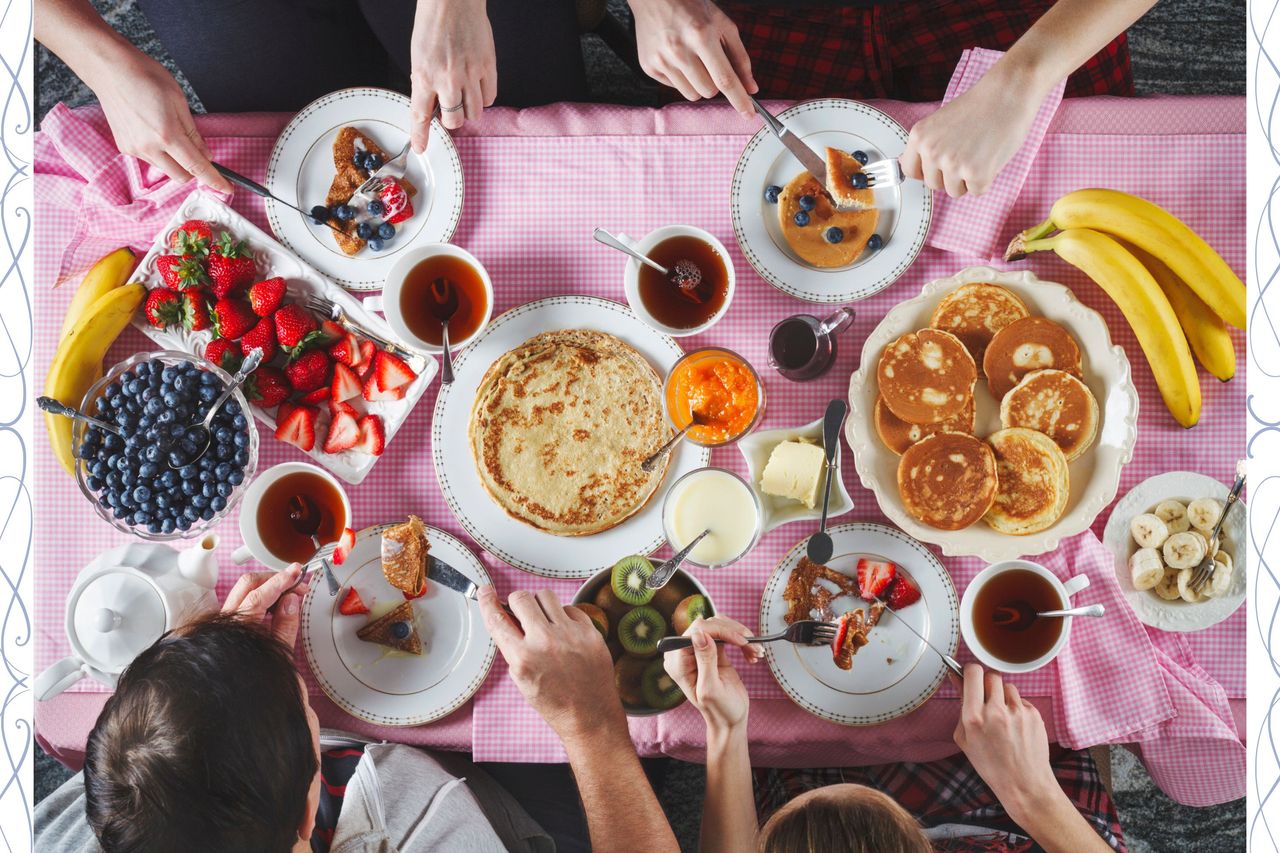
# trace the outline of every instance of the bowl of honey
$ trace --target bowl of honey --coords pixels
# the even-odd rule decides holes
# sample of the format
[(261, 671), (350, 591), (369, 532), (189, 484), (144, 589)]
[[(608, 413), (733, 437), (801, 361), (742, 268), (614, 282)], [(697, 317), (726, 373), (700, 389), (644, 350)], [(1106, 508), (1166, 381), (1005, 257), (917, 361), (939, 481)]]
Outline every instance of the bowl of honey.
[(452, 244), (426, 244), (407, 252), (390, 270), (381, 295), (366, 297), (363, 302), (367, 308), (383, 313), (395, 334), (411, 348), (430, 353), (443, 353), (446, 322), (450, 349), (455, 351), (463, 347), (486, 326), (492, 315), (493, 291), (492, 282), (483, 265), (470, 253)]
[(639, 241), (623, 240), (634, 245), (636, 250), (667, 270), (666, 274), (632, 258), (627, 263), (624, 273), (624, 290), (628, 303), (634, 312), (649, 325), (673, 337), (690, 336), (704, 331), (716, 323), (729, 308), (735, 288), (735, 272), (727, 251), (721, 242), (708, 232), (691, 226), (674, 225), (657, 229)]
[(351, 508), (348, 498), (336, 478), (325, 470), (309, 463), (285, 462), (262, 472), (245, 493), (239, 523), (243, 546), (233, 554), (234, 563), (242, 564), (254, 559), (268, 568), (283, 570), (293, 562), (306, 563), (318, 549), (311, 534), (302, 531), (312, 529), (321, 546), (338, 541), (344, 528), (351, 526)]
[(725, 348), (711, 347), (689, 351), (677, 361), (667, 376), (663, 393), (664, 410), (669, 421), (678, 431), (687, 427), (686, 441), (705, 447), (716, 447), (731, 444), (751, 432), (761, 420), (765, 403), (764, 387), (756, 371), (744, 358)]

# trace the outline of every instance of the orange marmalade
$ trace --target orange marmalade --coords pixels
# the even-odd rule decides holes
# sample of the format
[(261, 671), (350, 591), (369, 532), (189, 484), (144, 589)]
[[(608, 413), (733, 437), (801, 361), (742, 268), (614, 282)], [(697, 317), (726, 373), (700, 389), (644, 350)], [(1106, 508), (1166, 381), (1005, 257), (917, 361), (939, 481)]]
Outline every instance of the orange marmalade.
[(680, 429), (692, 421), (695, 412), (699, 423), (689, 430), (688, 437), (699, 444), (708, 445), (722, 444), (737, 438), (749, 429), (755, 420), (760, 404), (760, 390), (754, 372), (741, 359), (725, 351), (711, 350), (697, 355), (678, 364), (667, 381), (666, 401), (672, 422)]

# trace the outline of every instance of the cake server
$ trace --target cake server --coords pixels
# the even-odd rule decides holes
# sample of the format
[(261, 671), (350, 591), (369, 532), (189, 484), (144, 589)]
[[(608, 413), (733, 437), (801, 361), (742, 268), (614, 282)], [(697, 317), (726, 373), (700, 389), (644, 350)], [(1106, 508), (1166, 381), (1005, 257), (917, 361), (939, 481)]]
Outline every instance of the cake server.
[(766, 109), (753, 97), (749, 96), (755, 109), (769, 128), (784, 146), (824, 188), (827, 183), (827, 172), (824, 159)]
[(428, 554), (427, 561), (427, 579), (447, 588), (458, 592), (465, 597), (473, 600), (477, 599), (479, 587), (476, 583), (462, 573), (443, 561)]

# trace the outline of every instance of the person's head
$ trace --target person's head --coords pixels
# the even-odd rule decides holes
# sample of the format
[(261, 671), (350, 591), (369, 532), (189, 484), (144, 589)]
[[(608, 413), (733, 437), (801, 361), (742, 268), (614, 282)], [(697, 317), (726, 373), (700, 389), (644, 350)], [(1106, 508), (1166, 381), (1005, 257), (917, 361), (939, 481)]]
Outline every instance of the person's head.
[(818, 853), (837, 850), (849, 853), (929, 853), (932, 847), (917, 822), (902, 806), (881, 792), (857, 784), (837, 784), (809, 791), (788, 802), (767, 821), (759, 836), (759, 853)]
[(137, 657), (124, 672), (88, 738), (84, 771), (88, 820), (106, 853), (197, 850), (281, 853), (311, 835), (318, 798), (319, 729), (289, 649), (259, 624), (220, 614), (174, 630)]

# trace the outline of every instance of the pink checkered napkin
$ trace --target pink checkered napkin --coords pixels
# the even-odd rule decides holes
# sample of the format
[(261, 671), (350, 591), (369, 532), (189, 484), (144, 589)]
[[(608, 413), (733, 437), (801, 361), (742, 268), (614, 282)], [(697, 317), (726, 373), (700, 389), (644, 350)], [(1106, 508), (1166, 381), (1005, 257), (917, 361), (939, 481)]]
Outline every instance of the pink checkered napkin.
[[(998, 175), (989, 190), (981, 196), (966, 196), (955, 200), (940, 190), (934, 193), (935, 213), (927, 244), (942, 250), (980, 258), (1001, 259), (1006, 245), (1004, 228), (1009, 212), (1022, 190), (1028, 171), (1062, 99), (1065, 86), (1065, 78), (1046, 96), (1021, 148)], [(999, 51), (976, 48), (964, 51), (950, 82), (942, 103), (949, 102), (975, 84), (1004, 54)]]

